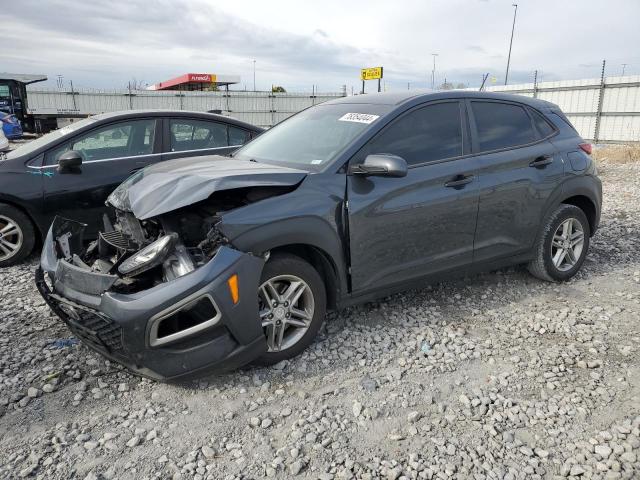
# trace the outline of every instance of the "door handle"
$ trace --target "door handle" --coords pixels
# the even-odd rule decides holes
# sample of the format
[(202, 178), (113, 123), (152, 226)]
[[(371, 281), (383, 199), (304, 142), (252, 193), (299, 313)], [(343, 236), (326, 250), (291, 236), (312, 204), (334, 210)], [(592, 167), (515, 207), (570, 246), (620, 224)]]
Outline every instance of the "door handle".
[(539, 168), (544, 167), (547, 165), (551, 164), (553, 161), (553, 156), (551, 155), (543, 155), (538, 157), (529, 164), (530, 167)]
[(466, 184), (471, 183), (474, 179), (474, 175), (464, 175), (460, 174), (455, 176), (450, 182), (445, 183), (445, 187), (450, 188), (463, 188)]

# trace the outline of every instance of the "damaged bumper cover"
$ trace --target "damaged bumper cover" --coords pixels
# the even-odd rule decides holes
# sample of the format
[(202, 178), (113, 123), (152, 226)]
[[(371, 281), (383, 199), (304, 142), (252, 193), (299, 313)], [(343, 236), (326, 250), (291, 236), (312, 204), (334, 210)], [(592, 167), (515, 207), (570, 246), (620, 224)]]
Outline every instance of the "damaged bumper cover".
[[(223, 246), (207, 264), (183, 276), (136, 293), (124, 294), (110, 291), (118, 276), (98, 273), (69, 261), (73, 254), (81, 254), (81, 224), (57, 218), (46, 236), (39, 267), (36, 272), (37, 288), (49, 306), (87, 346), (141, 375), (164, 381), (234, 369), (250, 362), (266, 351), (266, 342), (259, 319), (257, 292), (264, 259)], [(238, 292), (235, 304), (228, 283), (228, 279), (237, 274)]]

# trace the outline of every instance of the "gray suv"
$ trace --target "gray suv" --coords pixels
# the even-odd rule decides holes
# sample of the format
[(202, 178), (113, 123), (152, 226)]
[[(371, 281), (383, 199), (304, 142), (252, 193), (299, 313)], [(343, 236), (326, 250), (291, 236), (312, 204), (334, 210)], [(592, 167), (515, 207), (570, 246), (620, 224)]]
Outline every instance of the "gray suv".
[(183, 158), (159, 163), (134, 174), (114, 191), (108, 200), (117, 221), (105, 216), (99, 239), (85, 248), (82, 223), (57, 217), (46, 238), (35, 283), (49, 305), (87, 345), (143, 375), (165, 380), (234, 368), (251, 362), (269, 364), (294, 356), (311, 343), (327, 312), (454, 275), (525, 263), (533, 275), (547, 281), (569, 280), (580, 269), (599, 222), (602, 192), (590, 149), (555, 104), (518, 96), (460, 91), (435, 93), (389, 93), (343, 98), (312, 107), (286, 120), (228, 157)]

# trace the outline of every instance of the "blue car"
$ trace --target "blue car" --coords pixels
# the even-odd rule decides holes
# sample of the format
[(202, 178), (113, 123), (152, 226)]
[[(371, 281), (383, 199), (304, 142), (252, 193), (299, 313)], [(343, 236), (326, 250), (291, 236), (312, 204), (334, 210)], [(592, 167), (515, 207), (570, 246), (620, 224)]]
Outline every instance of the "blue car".
[(4, 134), (7, 138), (11, 140), (21, 138), (23, 134), (23, 131), (20, 122), (16, 116), (11, 114), (4, 113), (0, 113), (0, 120)]

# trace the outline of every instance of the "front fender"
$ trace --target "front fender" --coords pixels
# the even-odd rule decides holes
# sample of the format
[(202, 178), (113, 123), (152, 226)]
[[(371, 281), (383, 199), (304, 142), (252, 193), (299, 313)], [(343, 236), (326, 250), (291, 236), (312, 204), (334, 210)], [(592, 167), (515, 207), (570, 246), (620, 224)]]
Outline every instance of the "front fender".
[(223, 222), (217, 226), (223, 234), (230, 239), (231, 244), (239, 250), (259, 254), (281, 247), (289, 245), (305, 245), (317, 248), (323, 252), (334, 265), (338, 279), (340, 283), (339, 287), (341, 292), (347, 292), (346, 260), (344, 256), (343, 243), (338, 234), (336, 228), (323, 218), (310, 216), (288, 218), (264, 224), (254, 226), (235, 236), (227, 235), (236, 229), (234, 227)]

